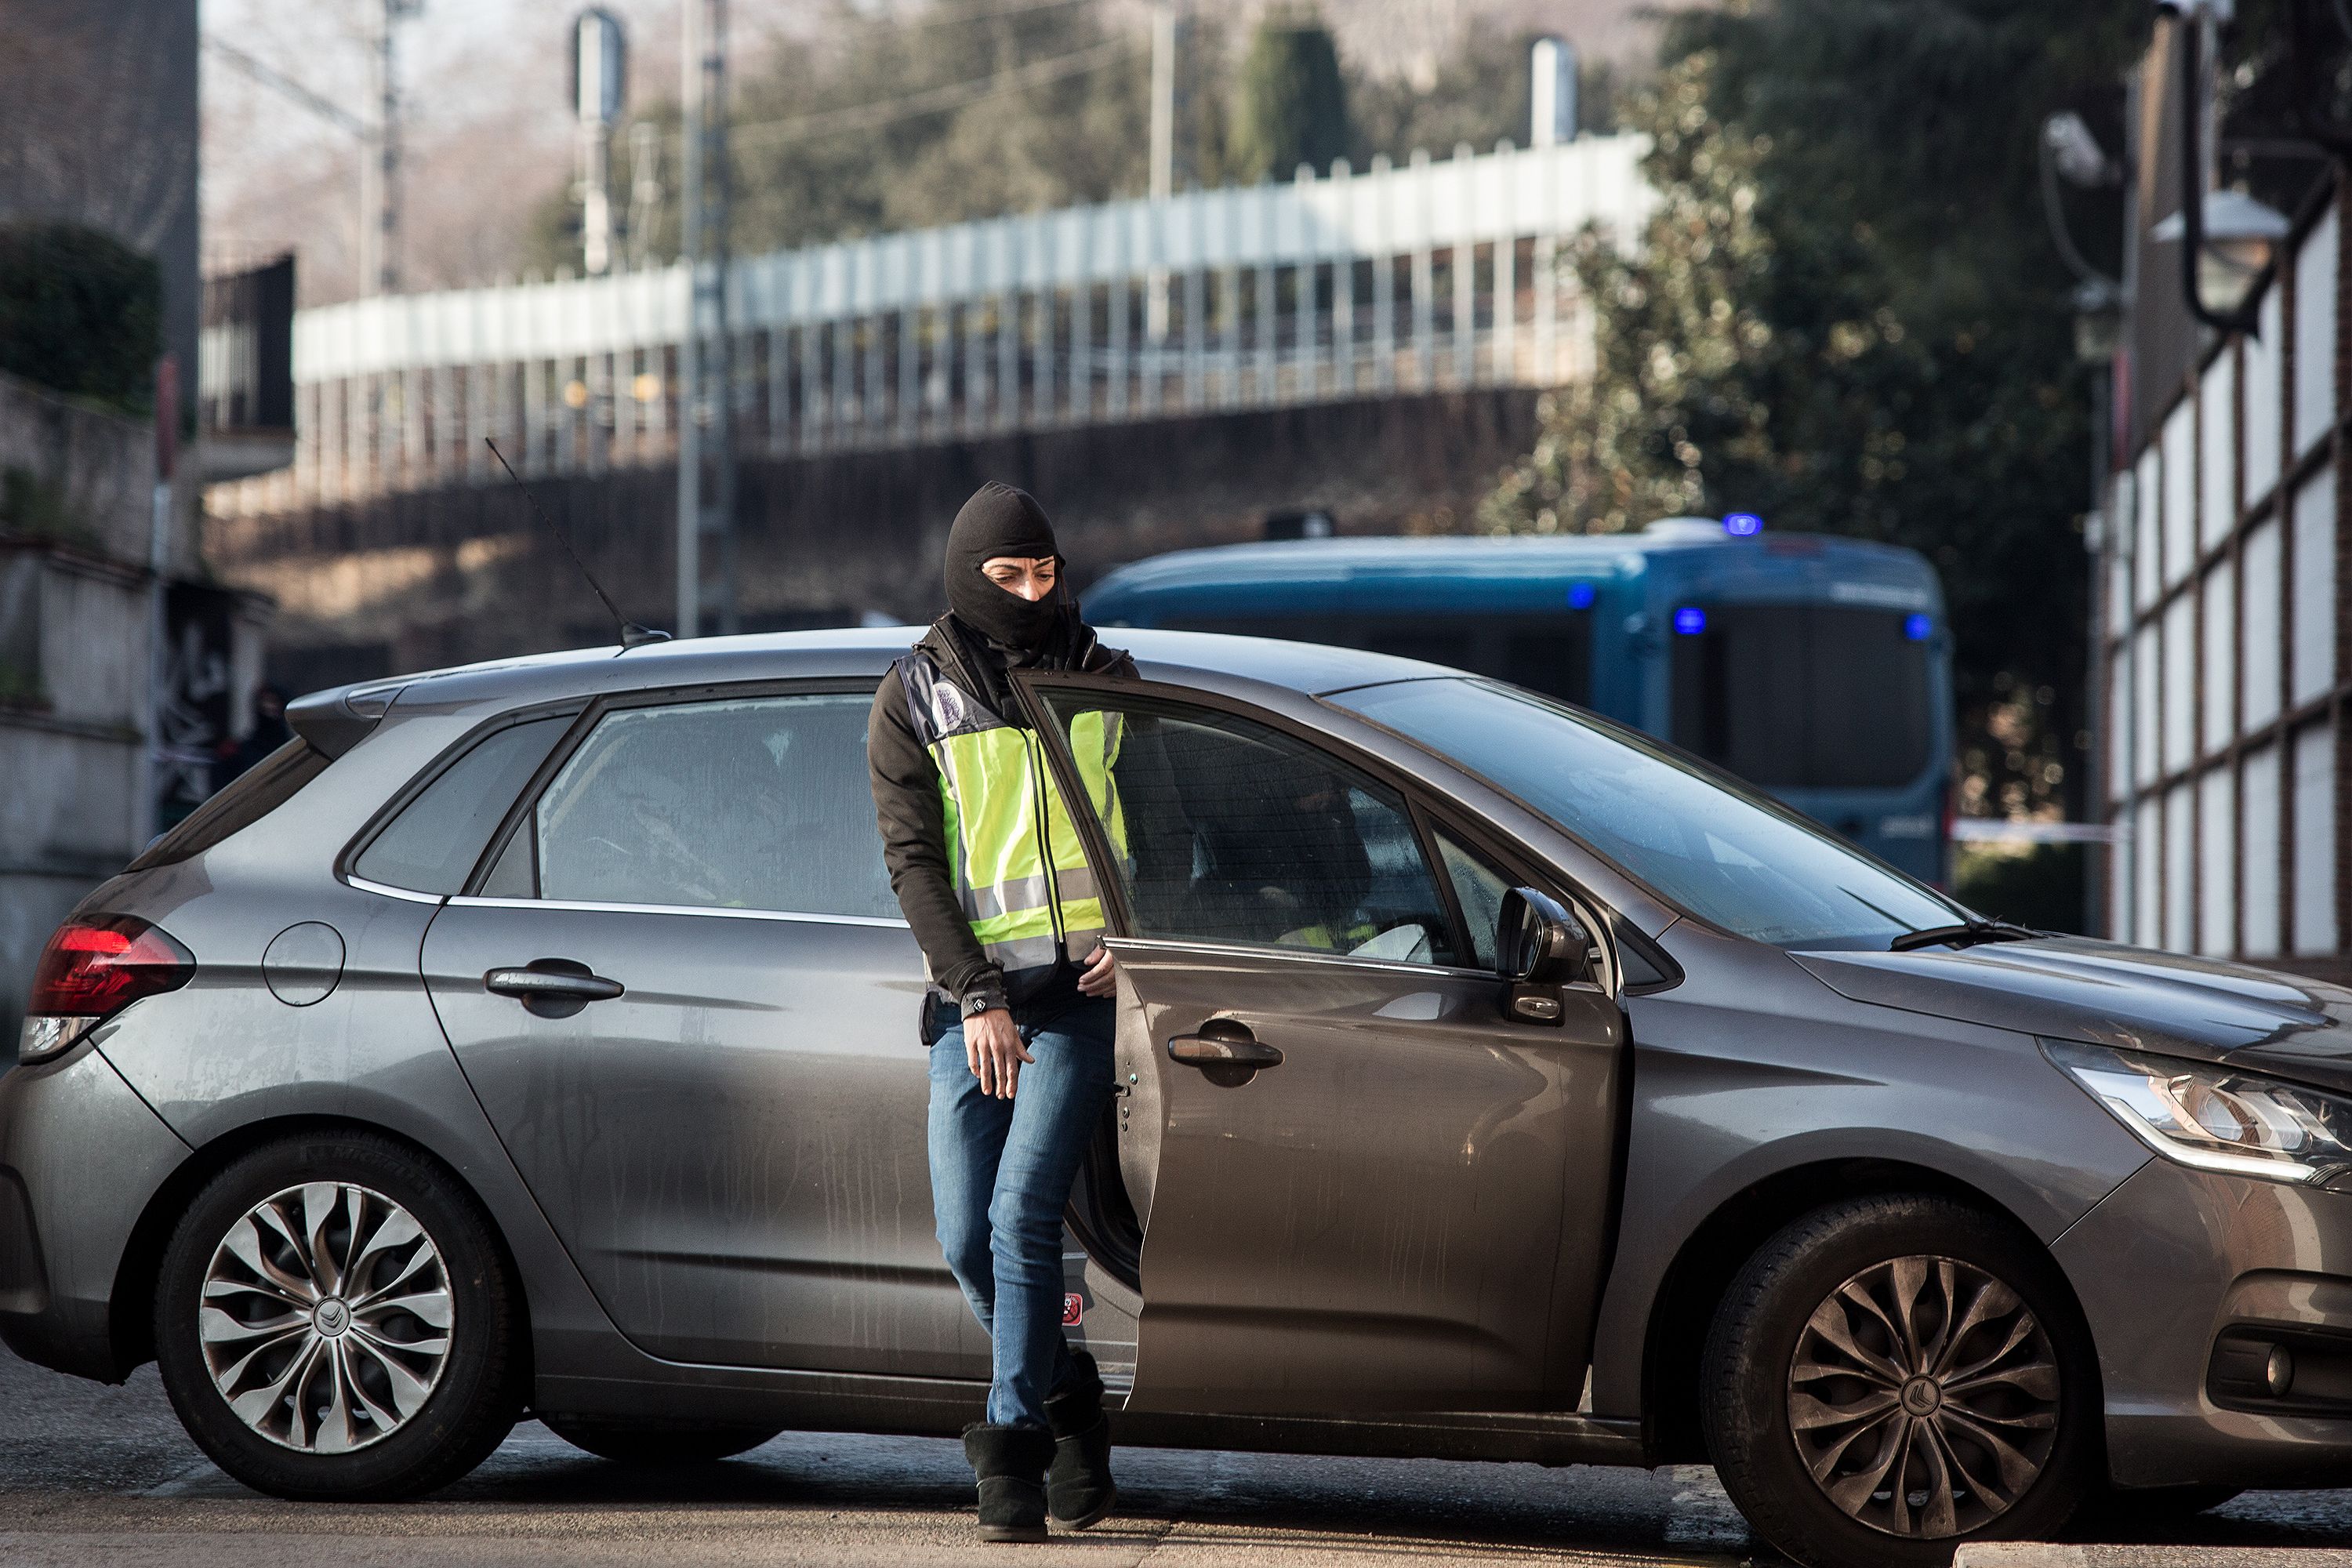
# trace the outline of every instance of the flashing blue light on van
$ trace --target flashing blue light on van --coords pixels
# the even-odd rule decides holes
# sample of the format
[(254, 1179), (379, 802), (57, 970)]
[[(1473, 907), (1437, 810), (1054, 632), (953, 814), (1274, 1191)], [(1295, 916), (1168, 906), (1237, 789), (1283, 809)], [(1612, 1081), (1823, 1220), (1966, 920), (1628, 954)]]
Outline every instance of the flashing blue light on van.
[(1570, 584), (1567, 593), (1567, 603), (1570, 608), (1580, 610), (1590, 609), (1596, 601), (1596, 589), (1591, 583), (1579, 582)]
[(1744, 512), (1736, 512), (1723, 517), (1723, 526), (1726, 532), (1736, 537), (1746, 537), (1759, 534), (1764, 525), (1759, 515)]
[(1905, 635), (1909, 641), (1925, 641), (1931, 636), (1933, 628), (1932, 617), (1926, 613), (1914, 613), (1907, 616), (1905, 623)]
[(1675, 609), (1673, 617), (1673, 625), (1676, 633), (1687, 636), (1703, 634), (1706, 626), (1706, 615), (1704, 609), (1696, 606), (1685, 606)]

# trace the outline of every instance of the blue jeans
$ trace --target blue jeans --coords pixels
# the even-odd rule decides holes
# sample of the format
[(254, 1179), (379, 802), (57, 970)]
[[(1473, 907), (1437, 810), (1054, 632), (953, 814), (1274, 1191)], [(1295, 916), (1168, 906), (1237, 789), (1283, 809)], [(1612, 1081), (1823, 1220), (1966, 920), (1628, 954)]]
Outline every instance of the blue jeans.
[(1114, 1076), (1113, 1002), (1090, 999), (1020, 1029), (1034, 1062), (1022, 1065), (1012, 1101), (985, 1096), (969, 1064), (961, 1023), (948, 1029), (931, 1047), (929, 1146), (937, 1231), (946, 1259), (992, 1345), (992, 1377), (985, 1416), (991, 1424), (1046, 1426), (1045, 1401), (1066, 1379), (1072, 1366), (1063, 1332), (1063, 1215), (1080, 1161), (1108, 1101)]

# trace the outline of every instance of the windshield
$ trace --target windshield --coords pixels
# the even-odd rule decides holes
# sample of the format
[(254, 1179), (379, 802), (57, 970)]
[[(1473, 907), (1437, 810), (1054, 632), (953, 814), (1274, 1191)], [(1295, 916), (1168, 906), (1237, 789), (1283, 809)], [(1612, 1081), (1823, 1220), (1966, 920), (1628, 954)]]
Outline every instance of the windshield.
[(1640, 734), (1495, 683), (1465, 679), (1432, 679), (1358, 689), (1328, 699), (1449, 758), (1511, 794), (1690, 914), (1755, 940), (1787, 946), (1885, 947), (1893, 936), (1963, 921), (1966, 911), (1767, 800), (1696, 768)]
[(1693, 605), (1678, 610), (1671, 648), (1671, 738), (1679, 746), (1766, 788), (1899, 788), (1916, 783), (1933, 763), (1929, 617), (1903, 611), (1828, 604)]

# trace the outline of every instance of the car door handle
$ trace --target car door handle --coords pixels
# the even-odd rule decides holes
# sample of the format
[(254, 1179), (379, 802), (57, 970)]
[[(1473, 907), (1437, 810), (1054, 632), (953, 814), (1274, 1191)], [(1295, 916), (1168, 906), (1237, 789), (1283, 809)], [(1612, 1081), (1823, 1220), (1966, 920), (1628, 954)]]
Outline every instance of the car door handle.
[(576, 1012), (587, 1003), (617, 998), (625, 994), (622, 984), (594, 974), (583, 965), (568, 960), (540, 960), (525, 967), (491, 969), (482, 976), (486, 991), (520, 1000), (531, 1011), (541, 1016), (564, 1016)]
[(1226, 1020), (1213, 1020), (1202, 1032), (1171, 1037), (1166, 1044), (1171, 1060), (1201, 1070), (1211, 1082), (1223, 1087), (1239, 1087), (1248, 1082), (1257, 1071), (1281, 1065), (1286, 1057), (1279, 1048), (1255, 1040), (1245, 1027)]

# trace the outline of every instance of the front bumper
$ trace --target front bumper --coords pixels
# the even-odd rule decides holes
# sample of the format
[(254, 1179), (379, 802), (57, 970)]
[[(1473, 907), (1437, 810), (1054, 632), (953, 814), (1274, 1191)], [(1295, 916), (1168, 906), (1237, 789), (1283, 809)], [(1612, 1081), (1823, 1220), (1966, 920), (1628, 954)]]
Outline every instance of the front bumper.
[(83, 1042), (55, 1061), (0, 1070), (0, 1341), (26, 1360), (63, 1372), (115, 1383), (126, 1375), (111, 1331), (112, 1297), (129, 1242), (152, 1197), (191, 1152), (136, 1094), (91, 1042)]
[(2196, 1484), (2284, 1488), (2352, 1485), (2352, 1405), (2343, 1415), (2223, 1407), (2208, 1384), (2216, 1342), (2225, 1330), (2352, 1337), (2352, 1194), (2195, 1171), (2159, 1158), (2151, 1160), (2057, 1240), (2053, 1248), (2088, 1318), (2103, 1375), (2110, 1472), (2116, 1485), (2134, 1488)]

